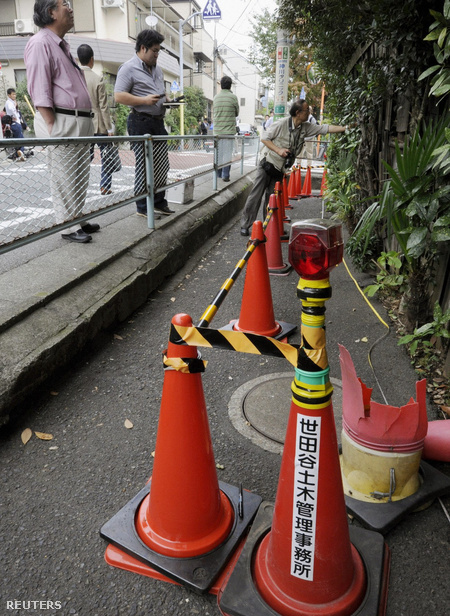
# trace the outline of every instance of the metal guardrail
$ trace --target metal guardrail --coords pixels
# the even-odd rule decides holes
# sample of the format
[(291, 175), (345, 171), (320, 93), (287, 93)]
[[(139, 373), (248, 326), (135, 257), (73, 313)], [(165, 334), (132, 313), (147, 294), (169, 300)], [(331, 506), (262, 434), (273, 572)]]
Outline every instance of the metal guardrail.
[[(146, 136), (69, 138), (63, 139), (0, 139), (0, 254), (4, 253), (87, 220), (96, 216), (132, 203), (139, 197), (147, 199), (148, 224), (150, 229), (154, 229), (154, 194), (185, 183), (212, 172), (212, 189), (217, 191), (217, 171), (228, 164), (240, 162), (242, 174), (244, 162), (254, 159), (258, 163), (259, 138), (206, 136), (155, 136)], [(121, 169), (112, 174), (111, 193), (102, 195), (100, 187), (102, 172), (102, 151), (105, 146), (112, 143), (118, 146)], [(66, 215), (63, 221), (57, 219), (56, 211), (55, 184), (59, 184), (59, 194), (66, 184), (71, 184), (72, 192), (79, 189), (81, 204), (65, 204)], [(86, 172), (81, 174), (71, 173), (71, 155), (74, 161), (82, 150), (92, 161), (85, 166)], [(57, 177), (51, 162), (55, 157), (66, 160), (66, 172), (64, 177)], [(230, 153), (228, 159), (221, 158), (223, 149)], [(136, 177), (136, 167), (144, 170), (140, 177)], [(18, 150), (24, 151), (25, 159), (17, 155)], [(103, 171), (108, 171), (103, 160)]]

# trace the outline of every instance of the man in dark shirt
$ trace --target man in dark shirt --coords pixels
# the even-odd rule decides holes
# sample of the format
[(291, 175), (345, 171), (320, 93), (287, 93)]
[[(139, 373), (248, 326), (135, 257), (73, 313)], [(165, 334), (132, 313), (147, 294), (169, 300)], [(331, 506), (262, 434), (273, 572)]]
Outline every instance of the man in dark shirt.
[[(119, 68), (115, 86), (115, 101), (132, 108), (127, 120), (128, 135), (168, 135), (164, 123), (165, 108), (162, 104), (166, 101), (163, 72), (157, 65), (157, 60), (164, 38), (161, 34), (154, 30), (147, 29), (140, 32), (137, 37), (135, 46), (136, 54)], [(153, 147), (155, 189), (166, 185), (169, 166), (167, 141), (156, 141)], [(146, 176), (143, 144), (139, 142), (133, 142), (133, 149), (135, 153), (135, 194), (140, 194), (146, 190)], [(155, 193), (154, 202), (154, 208), (157, 213), (168, 215), (174, 212), (169, 209), (165, 195), (165, 191)], [(137, 215), (147, 216), (147, 202), (145, 197), (136, 199)]]

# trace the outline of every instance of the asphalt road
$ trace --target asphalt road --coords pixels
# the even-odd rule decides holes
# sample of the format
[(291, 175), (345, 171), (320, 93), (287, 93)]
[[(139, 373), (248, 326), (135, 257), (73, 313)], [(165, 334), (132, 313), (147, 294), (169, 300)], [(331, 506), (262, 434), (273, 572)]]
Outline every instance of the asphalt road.
[[(76, 616), (218, 615), (215, 596), (199, 596), (186, 589), (109, 567), (104, 560), (105, 542), (99, 537), (99, 529), (144, 486), (151, 473), (163, 379), (161, 352), (167, 345), (170, 321), (175, 313), (189, 313), (195, 324), (245, 251), (245, 241), (239, 234), (239, 220), (235, 220), (220, 236), (212, 238), (179, 272), (148, 298), (146, 304), (116, 330), (104, 333), (65, 373), (55, 377), (23, 410), (21, 421), (1, 434), (0, 448), (1, 480), (1, 613)], [(228, 404), (235, 390), (253, 378), (293, 370), (286, 360), (213, 350), (201, 353), (208, 361), (203, 383), (219, 479), (248, 489), (271, 501), (275, 499), (281, 456), (262, 449), (237, 432), (228, 417)], [(450, 613), (448, 577), (450, 526), (437, 500), (424, 511), (411, 514), (385, 536), (392, 556), (387, 616), (444, 616)], [(368, 346), (384, 334), (386, 330), (361, 297), (342, 265), (331, 274), (333, 297), (327, 304), (327, 345), (332, 377), (340, 378), (337, 343), (343, 344), (351, 352), (359, 377), (374, 388), (374, 398), (382, 402), (367, 356)], [(392, 333), (377, 344), (371, 359), (385, 396), (391, 404), (404, 404), (414, 395), (416, 376), (405, 354)], [(271, 277), (275, 318), (299, 323), (299, 302), (296, 297), (297, 276), (293, 272), (287, 277)], [(237, 281), (210, 326), (217, 328), (239, 316), (244, 274)], [(9, 609), (7, 601), (60, 601), (61, 609)], [(293, 211), (296, 219), (320, 216), (320, 200), (312, 200)], [(25, 446), (20, 439), (25, 428), (52, 435), (52, 440), (41, 440), (34, 435)], [(446, 475), (450, 475), (450, 465), (437, 465)], [(449, 510), (450, 496), (442, 499)], [(381, 307), (375, 304), (381, 315), (387, 318)], [(429, 416), (434, 419), (434, 409), (429, 407)], [(127, 419), (133, 424), (131, 428), (124, 427)], [(356, 274), (359, 283), (366, 277)], [(330, 505), (330, 524), (334, 520)], [(299, 342), (297, 333), (291, 341)]]

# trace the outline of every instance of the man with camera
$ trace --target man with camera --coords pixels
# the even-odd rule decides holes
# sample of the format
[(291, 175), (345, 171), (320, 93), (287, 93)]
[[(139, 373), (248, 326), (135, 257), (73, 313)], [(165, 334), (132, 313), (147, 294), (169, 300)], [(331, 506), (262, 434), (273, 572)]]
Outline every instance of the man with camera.
[(275, 183), (282, 180), (285, 172), (292, 166), (296, 158), (300, 155), (306, 138), (329, 133), (345, 132), (346, 127), (342, 126), (312, 124), (308, 122), (309, 107), (305, 99), (299, 99), (292, 104), (288, 116), (271, 125), (266, 136), (262, 141), (263, 145), (261, 162), (258, 168), (252, 190), (246, 202), (241, 221), (241, 236), (248, 236), (250, 228), (257, 217), (259, 208), (262, 202), (264, 206), (268, 203), (269, 197), (274, 191)]

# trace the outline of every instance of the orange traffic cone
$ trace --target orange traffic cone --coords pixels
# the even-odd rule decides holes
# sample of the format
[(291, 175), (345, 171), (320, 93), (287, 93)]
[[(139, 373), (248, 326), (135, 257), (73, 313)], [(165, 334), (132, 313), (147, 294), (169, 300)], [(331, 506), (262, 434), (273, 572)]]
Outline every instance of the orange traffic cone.
[(327, 167), (325, 167), (323, 173), (320, 190), (319, 196), (322, 197), (324, 193), (324, 191), (326, 191), (327, 186), (327, 182), (326, 178), (327, 174)]
[[(242, 512), (242, 490), (218, 482), (200, 373), (205, 369), (195, 346), (180, 346), (171, 340), (181, 339), (175, 327), (193, 327), (189, 315), (181, 314), (173, 317), (171, 337), (164, 362), (166, 366), (156, 444), (154, 467), (151, 482), (124, 508), (101, 529), (101, 535), (121, 550), (174, 580), (200, 592), (208, 590), (232, 553), (245, 530)], [(255, 494), (249, 500), (246, 492), (247, 504), (247, 527), (256, 511)], [(195, 572), (203, 558), (205, 575), (200, 581)], [(211, 560), (211, 552), (222, 552), (221, 563)], [(236, 524), (242, 527), (236, 536)], [(134, 570), (130, 562), (130, 570)]]
[(286, 202), (288, 203), (287, 193), (286, 176), (283, 176), (283, 179), (281, 183), (280, 190), (280, 200), (283, 217), (283, 221), (288, 223), (292, 222), (291, 221), (290, 217), (286, 214)]
[(293, 398), (288, 423), (275, 505), (263, 502), (257, 515), (242, 553), (220, 597), (221, 614), (271, 616), (349, 616), (353, 614), (372, 616), (382, 616), (386, 609), (389, 551), (381, 534), (357, 528), (349, 530), (340, 474), (336, 433), (331, 402), (322, 403), (322, 408), (307, 408)]
[[(220, 329), (231, 329), (280, 339), (286, 337), (296, 329), (297, 325), (275, 320), (272, 299), (266, 251), (264, 243), (265, 239), (261, 221), (254, 221), (252, 229), (251, 240), (260, 240), (248, 262), (245, 279), (239, 320), (234, 320), (227, 326)], [(272, 218), (276, 215), (274, 211)]]
[(285, 219), (283, 202), (282, 198), (281, 189), (282, 183), (278, 181), (275, 185), (274, 191), (276, 198), (277, 207), (278, 225), (279, 230), (280, 234), (280, 240), (283, 242), (289, 242), (289, 235), (284, 227), (284, 223)]
[(269, 208), (273, 209), (273, 214), (265, 230), (266, 240), (266, 251), (269, 275), (286, 275), (291, 271), (292, 266), (283, 262), (282, 250), (278, 225), (278, 217), (276, 214), (277, 209), (276, 200), (276, 195), (272, 194), (269, 199)]
[[(282, 188), (283, 196), (283, 201), (285, 210), (290, 209), (292, 209), (292, 205), (289, 202), (288, 181), (288, 177), (286, 174), (283, 179), (283, 184)], [(292, 171), (289, 177), (290, 179), (292, 176)]]
[(236, 616), (258, 615), (263, 616), (341, 616), (361, 615), (381, 616), (385, 613), (389, 552), (382, 535), (359, 529), (350, 534), (345, 505), (331, 397), (333, 389), (330, 382), (325, 339), (325, 302), (332, 295), (327, 277), (315, 281), (300, 279), (298, 290), (302, 303), (302, 345), (299, 350), (294, 380), (291, 387), (292, 397), (275, 504), (262, 503), (240, 557), (222, 593), (218, 594), (221, 613)]
[(288, 200), (293, 199), (297, 200), (297, 167), (293, 167), (290, 175), (288, 187)]
[(297, 170), (296, 181), (295, 190), (296, 188), (296, 198), (299, 199), (301, 194), (302, 187), (301, 172), (301, 167), (299, 166)]
[[(352, 614), (361, 603), (366, 587), (363, 561), (350, 542), (347, 517), (340, 478), (340, 469), (337, 454), (338, 449), (331, 403), (319, 414), (297, 406), (292, 402), (271, 532), (264, 539), (257, 553), (254, 572), (257, 587), (266, 602), (280, 614), (289, 613), (284, 611), (287, 603), (292, 613)], [(333, 510), (333, 520), (330, 525), (330, 506)], [(329, 604), (329, 611), (322, 610), (324, 605)], [(317, 604), (321, 604), (321, 611), (316, 611)]]
[(303, 198), (312, 196), (311, 187), (311, 168), (312, 167), (308, 166), (303, 186), (301, 193), (301, 197)]

